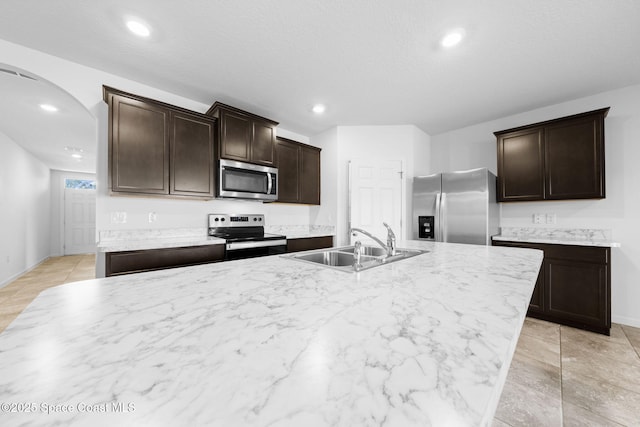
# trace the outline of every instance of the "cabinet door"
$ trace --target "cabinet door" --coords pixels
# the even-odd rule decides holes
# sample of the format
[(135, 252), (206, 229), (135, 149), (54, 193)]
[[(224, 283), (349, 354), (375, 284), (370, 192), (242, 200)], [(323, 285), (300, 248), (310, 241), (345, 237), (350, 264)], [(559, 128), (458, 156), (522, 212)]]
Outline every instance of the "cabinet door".
[(220, 114), (220, 157), (228, 159), (242, 161), (249, 161), (251, 153), (250, 148), (252, 133), (252, 120), (247, 116), (224, 110)]
[(546, 199), (554, 199), (605, 198), (603, 126), (604, 117), (600, 116), (591, 116), (549, 126), (545, 129), (546, 169)]
[(251, 143), (251, 162), (271, 166), (275, 164), (275, 131), (273, 126), (268, 123), (259, 121), (253, 121), (253, 137)]
[(115, 95), (110, 98), (110, 120), (109, 151), (111, 186), (112, 192), (144, 193), (155, 194), (169, 194), (169, 111), (163, 107)]
[(544, 200), (544, 145), (542, 128), (536, 128), (502, 135), (498, 136), (498, 201)]
[(530, 302), (528, 314), (541, 314), (544, 312), (544, 308), (545, 285), (544, 287), (545, 279), (545, 266), (546, 262), (543, 261), (540, 270)]
[(547, 294), (546, 299), (547, 311), (549, 315), (578, 327), (593, 327), (608, 331), (610, 327), (608, 280), (608, 265), (589, 263), (563, 259), (546, 259), (545, 277)]
[(178, 195), (213, 198), (214, 194), (214, 135), (215, 129), (213, 120), (207, 120), (201, 117), (184, 113), (171, 112), (171, 156), (170, 193)]
[(316, 148), (305, 146), (301, 146), (300, 153), (301, 160), (300, 177), (300, 203), (309, 204), (320, 205), (320, 175), (321, 171), (320, 166), (320, 150)]
[(300, 166), (299, 145), (291, 142), (278, 139), (276, 143), (277, 162), (278, 172), (278, 202), (295, 203), (299, 202), (299, 180)]

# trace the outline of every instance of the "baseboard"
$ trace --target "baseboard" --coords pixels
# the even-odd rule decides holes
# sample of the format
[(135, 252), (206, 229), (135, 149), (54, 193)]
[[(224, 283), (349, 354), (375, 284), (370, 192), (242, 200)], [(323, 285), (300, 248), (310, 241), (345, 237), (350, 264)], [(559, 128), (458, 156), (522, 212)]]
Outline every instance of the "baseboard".
[(30, 267), (8, 278), (1, 282), (0, 283), (0, 289), (1, 289), (21, 276), (31, 271), (36, 268), (42, 263), (51, 257), (47, 256), (42, 259)]
[(623, 316), (612, 316), (612, 322), (614, 323), (635, 327), (640, 328), (640, 318), (636, 318)]

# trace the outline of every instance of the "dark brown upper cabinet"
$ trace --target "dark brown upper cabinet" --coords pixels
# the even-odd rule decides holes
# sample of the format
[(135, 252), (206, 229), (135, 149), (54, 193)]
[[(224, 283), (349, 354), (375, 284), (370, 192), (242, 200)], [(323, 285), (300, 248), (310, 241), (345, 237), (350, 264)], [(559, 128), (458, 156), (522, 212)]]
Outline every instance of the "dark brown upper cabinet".
[(496, 132), (498, 164), (498, 202), (605, 198), (604, 120), (609, 110), (608, 107), (597, 110), (544, 122)]
[(133, 194), (162, 195), (182, 197), (213, 198), (215, 194), (215, 118), (104, 86), (104, 99), (109, 106), (109, 183), (112, 194)]
[(275, 155), (275, 129), (278, 123), (260, 116), (217, 102), (205, 114), (218, 118), (219, 122), (219, 157), (222, 158), (269, 166), (273, 166), (276, 162)]
[(279, 188), (278, 197), (278, 202), (320, 205), (320, 157), (321, 149), (294, 141), (286, 138), (278, 137), (276, 141), (276, 157), (279, 174), (278, 181)]

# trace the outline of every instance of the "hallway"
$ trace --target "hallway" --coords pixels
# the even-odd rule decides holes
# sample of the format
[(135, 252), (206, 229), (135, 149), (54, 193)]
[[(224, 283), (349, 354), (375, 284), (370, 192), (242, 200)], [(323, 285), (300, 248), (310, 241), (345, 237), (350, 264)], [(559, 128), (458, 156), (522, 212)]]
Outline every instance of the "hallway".
[(50, 287), (71, 282), (95, 278), (95, 254), (88, 254), (84, 255), (74, 255), (49, 258), (15, 280), (0, 289), (0, 333), (4, 330), (40, 292)]

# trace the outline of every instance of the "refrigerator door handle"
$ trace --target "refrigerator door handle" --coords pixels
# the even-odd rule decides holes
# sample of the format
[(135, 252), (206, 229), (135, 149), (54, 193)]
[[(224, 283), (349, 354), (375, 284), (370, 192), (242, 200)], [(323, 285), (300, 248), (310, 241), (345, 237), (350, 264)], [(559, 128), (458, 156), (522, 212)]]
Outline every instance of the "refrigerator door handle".
[(446, 193), (442, 192), (441, 194), (440, 209), (440, 241), (445, 242), (447, 241), (447, 210), (446, 197)]
[(435, 216), (434, 223), (435, 221), (434, 228), (435, 226), (434, 240), (437, 241), (442, 241), (441, 236), (441, 197), (442, 193), (439, 192), (436, 197)]

